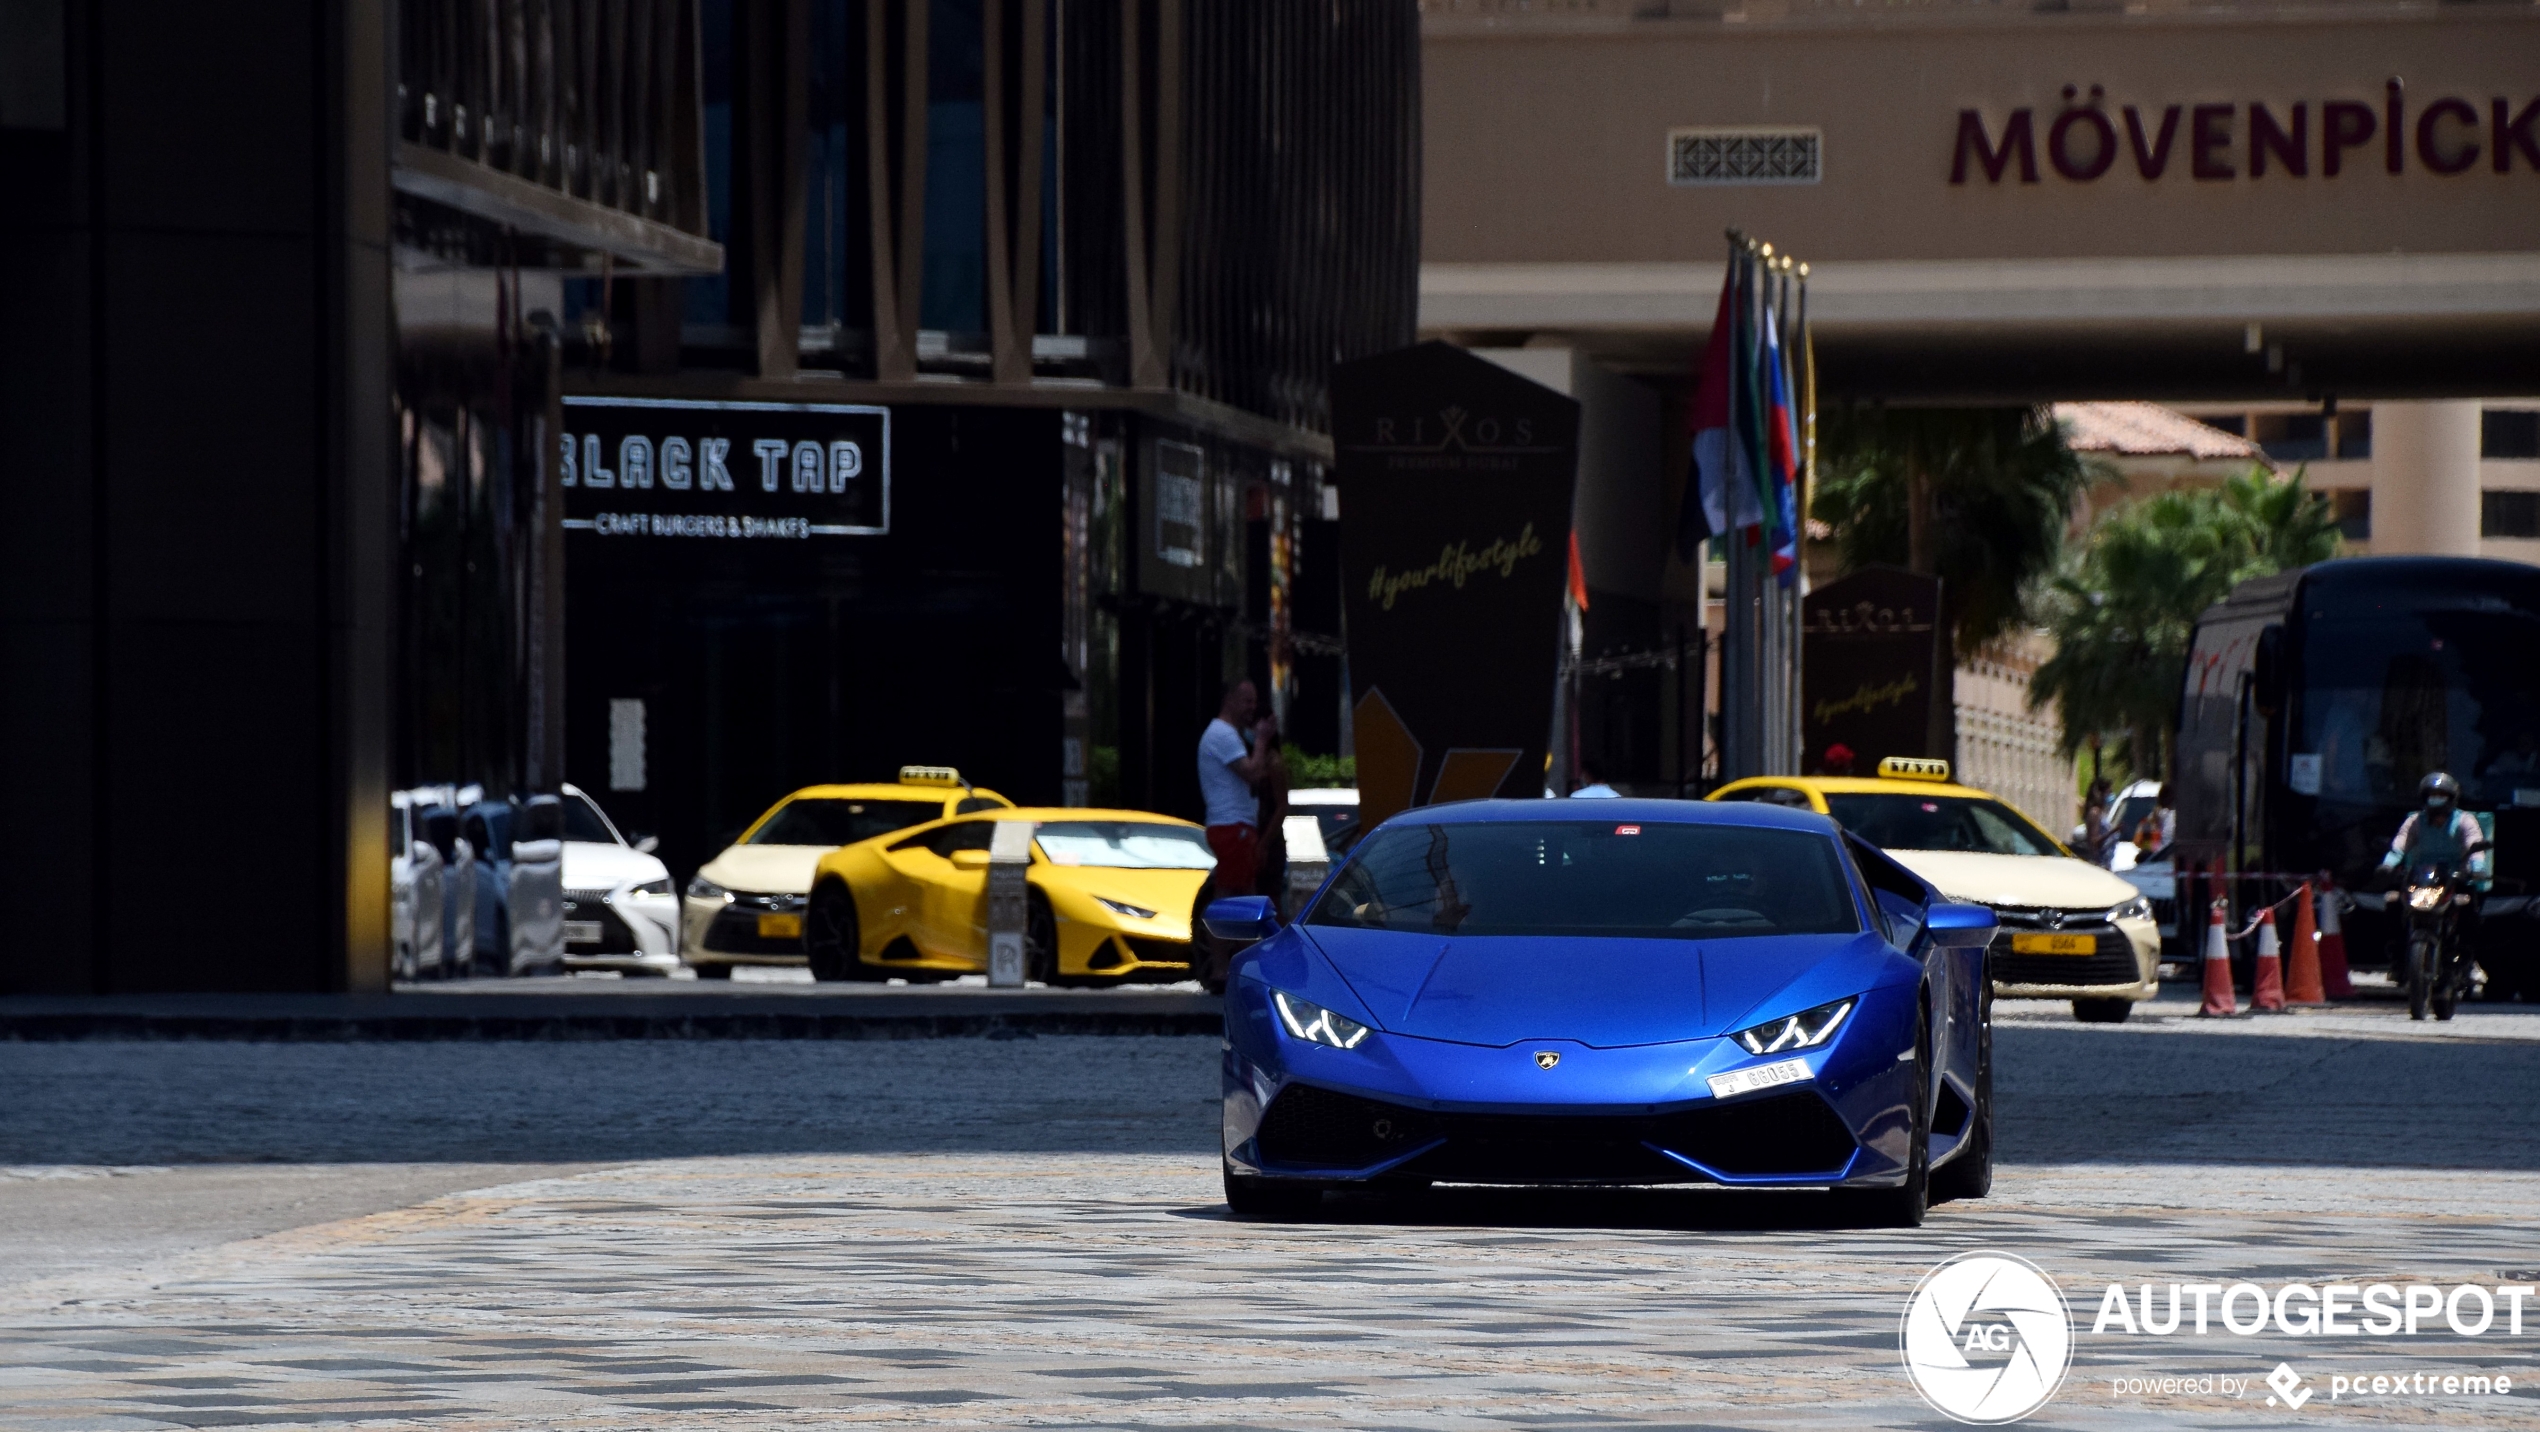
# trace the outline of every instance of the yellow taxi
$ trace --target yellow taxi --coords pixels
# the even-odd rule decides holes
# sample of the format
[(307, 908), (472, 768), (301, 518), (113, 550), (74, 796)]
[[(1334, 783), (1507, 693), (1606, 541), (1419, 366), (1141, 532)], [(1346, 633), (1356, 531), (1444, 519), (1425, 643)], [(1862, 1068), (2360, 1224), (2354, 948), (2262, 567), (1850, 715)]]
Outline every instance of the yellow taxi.
[(1881, 762), (1878, 777), (1772, 776), (1735, 780), (1708, 797), (1716, 801), (1761, 801), (1817, 811), (1893, 856), (1952, 900), (1990, 906), (2003, 926), (1987, 959), (1996, 997), (2070, 1000), (2077, 1020), (2115, 1024), (2158, 991), (2159, 932), (2148, 902), (2135, 887), (2099, 866), (2083, 861), (2013, 808), (1980, 789), (1953, 783), (1947, 761), (1891, 757)]
[(896, 782), (816, 785), (787, 795), (759, 817), (732, 844), (700, 868), (687, 886), (681, 908), (681, 957), (703, 979), (726, 979), (736, 965), (804, 965), (803, 918), (817, 863), (829, 850), (951, 817), (1011, 807), (1012, 802), (996, 792), (971, 787), (952, 766), (904, 766)]
[(815, 979), (941, 981), (988, 967), (987, 891), (991, 851), (1000, 824), (1029, 823), (1024, 953), (1026, 979), (1047, 984), (1074, 985), (1177, 981), (1195, 977), (1191, 942), (1198, 912), (1210, 898), (1215, 858), (1199, 825), (1145, 812), (1067, 808), (1016, 808), (958, 818), (836, 849), (819, 858), (806, 913), (804, 947)]

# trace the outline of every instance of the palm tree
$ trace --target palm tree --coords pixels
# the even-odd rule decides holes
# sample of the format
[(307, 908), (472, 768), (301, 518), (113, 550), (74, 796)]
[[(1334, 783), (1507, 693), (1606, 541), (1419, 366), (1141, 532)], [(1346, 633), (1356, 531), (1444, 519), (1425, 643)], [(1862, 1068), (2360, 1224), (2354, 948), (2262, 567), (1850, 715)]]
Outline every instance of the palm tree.
[(2177, 699), (2196, 618), (2242, 581), (2335, 557), (2340, 541), (2326, 499), (2305, 489), (2302, 471), (2280, 481), (2260, 467), (2214, 489), (2166, 492), (2119, 509), (2098, 524), (2081, 553), (2047, 584), (2040, 600), (2058, 651), (2038, 670), (2030, 689), (2032, 708), (2054, 699), (2060, 706), (2063, 751), (2070, 756), (2097, 734), (2122, 733), (2117, 759), (2139, 775), (2164, 771), (2174, 744)]
[(1939, 576), (1956, 650), (1974, 650), (2026, 620), (2029, 589), (2056, 566), (2073, 503), (2097, 472), (2069, 449), (2061, 429), (2044, 408), (1896, 409), (1867, 405), (1828, 407), (1819, 418), (1819, 477), (1811, 514), (1834, 527), (1846, 571), (1880, 561)]

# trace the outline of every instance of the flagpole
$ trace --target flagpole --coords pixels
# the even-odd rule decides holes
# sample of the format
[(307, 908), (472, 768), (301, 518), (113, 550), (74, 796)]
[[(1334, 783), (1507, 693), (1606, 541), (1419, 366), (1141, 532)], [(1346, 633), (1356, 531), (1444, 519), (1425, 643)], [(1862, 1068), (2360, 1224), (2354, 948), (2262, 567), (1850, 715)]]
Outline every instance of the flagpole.
[(1759, 572), (1758, 611), (1763, 631), (1761, 685), (1761, 761), (1766, 774), (1793, 774), (1785, 759), (1783, 732), (1787, 715), (1786, 642), (1779, 585), (1773, 578), (1770, 558), (1777, 515), (1776, 467), (1772, 429), (1777, 421), (1771, 398), (1780, 358), (1768, 341), (1769, 325), (1779, 307), (1780, 261), (1769, 242), (1761, 247), (1761, 277), (1757, 297), (1758, 370), (1761, 375), (1761, 434), (1763, 523), (1760, 546), (1766, 557)]
[(1815, 484), (1816, 422), (1816, 377), (1807, 298), (1808, 264), (1796, 264), (1796, 323), (1793, 341), (1798, 380), (1800, 465), (1798, 491), (1800, 573), (1792, 591), (1792, 679), (1794, 694), (1794, 734), (1802, 769), (1809, 754), (1805, 749), (1804, 663), (1806, 574), (1805, 561), (1806, 526)]

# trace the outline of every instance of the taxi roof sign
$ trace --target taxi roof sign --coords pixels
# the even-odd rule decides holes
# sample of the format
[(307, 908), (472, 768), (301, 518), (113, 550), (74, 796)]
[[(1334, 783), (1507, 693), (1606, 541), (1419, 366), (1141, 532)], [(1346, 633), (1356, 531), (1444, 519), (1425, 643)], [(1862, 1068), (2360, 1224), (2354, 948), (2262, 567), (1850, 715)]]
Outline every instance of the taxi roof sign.
[(947, 786), (969, 788), (957, 768), (946, 766), (918, 765), (905, 765), (899, 769), (899, 782), (906, 785)]
[(1948, 782), (1951, 778), (1951, 765), (1947, 759), (1901, 757), (1891, 756), (1881, 760), (1877, 769), (1880, 778)]

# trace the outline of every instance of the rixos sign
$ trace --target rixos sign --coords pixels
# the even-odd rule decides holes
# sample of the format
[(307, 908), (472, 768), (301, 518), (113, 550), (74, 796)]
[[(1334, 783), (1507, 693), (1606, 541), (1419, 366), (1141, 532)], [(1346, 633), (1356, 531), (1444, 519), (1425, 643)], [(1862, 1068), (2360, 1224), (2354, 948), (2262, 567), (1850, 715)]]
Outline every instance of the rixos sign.
[(889, 410), (876, 406), (567, 396), (555, 469), (565, 496), (565, 529), (605, 537), (793, 539), (884, 534), (889, 530)]
[(2064, 86), (2062, 108), (2044, 113), (2023, 106), (1994, 121), (1973, 107), (1958, 112), (1949, 183), (2040, 183), (2044, 171), (2083, 185), (2123, 172), (2153, 183), (2173, 176), (2194, 181), (2325, 178), (2374, 169), (2396, 176), (2415, 168), (2440, 176), (2464, 175), (2482, 166), (2500, 176), (2521, 168), (2540, 175), (2540, 97), (2438, 95), (2414, 99), (2400, 79), (2392, 78), (2377, 100), (2339, 98), (2271, 103), (2265, 101), (2110, 105), (2102, 86)]

